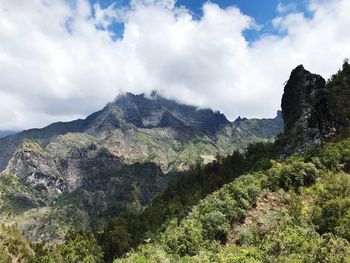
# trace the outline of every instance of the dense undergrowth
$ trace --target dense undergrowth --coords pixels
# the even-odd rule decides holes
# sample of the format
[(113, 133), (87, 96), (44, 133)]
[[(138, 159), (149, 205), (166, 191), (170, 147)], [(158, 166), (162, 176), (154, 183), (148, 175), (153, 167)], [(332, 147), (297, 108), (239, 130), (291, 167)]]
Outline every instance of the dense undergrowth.
[[(330, 144), (319, 150), (310, 151), (302, 157), (291, 157), (282, 163), (272, 162), (272, 167), (268, 170), (243, 175), (208, 196), (191, 209), (187, 216), (180, 220), (173, 219), (167, 223), (165, 230), (122, 259), (118, 259), (114, 262), (349, 262), (350, 256), (349, 234), (350, 224), (350, 175), (346, 173), (350, 158), (350, 139), (333, 144)], [(279, 209), (266, 212), (258, 223), (243, 224), (248, 211), (254, 210), (258, 197), (267, 191), (279, 193), (284, 201)], [(243, 225), (238, 233), (234, 243), (226, 243), (230, 231), (239, 225)]]
[[(69, 232), (64, 242), (50, 248), (42, 244), (32, 244), (16, 233), (16, 238), (9, 238), (5, 230), (0, 233), (2, 262), (8, 262), (15, 255), (26, 255), (30, 262), (110, 262), (115, 258), (115, 263), (120, 262), (349, 262), (350, 254), (350, 174), (350, 138), (334, 143), (330, 143), (319, 149), (310, 150), (302, 156), (289, 158), (282, 162), (273, 161), (277, 145), (260, 143), (250, 146), (244, 154), (237, 152), (230, 156), (203, 167), (195, 166), (177, 181), (173, 183), (144, 210), (139, 214), (128, 212), (111, 221), (101, 230), (97, 230), (93, 233)], [(258, 220), (252, 220), (251, 215), (259, 212), (260, 207), (268, 206), (269, 200), (265, 200), (261, 197), (269, 193), (276, 194), (283, 200), (260, 214)]]

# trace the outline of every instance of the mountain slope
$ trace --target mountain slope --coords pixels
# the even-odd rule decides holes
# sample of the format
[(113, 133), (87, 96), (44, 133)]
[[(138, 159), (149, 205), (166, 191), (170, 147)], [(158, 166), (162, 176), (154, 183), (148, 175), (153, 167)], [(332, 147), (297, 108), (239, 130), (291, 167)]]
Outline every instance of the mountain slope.
[[(225, 156), (236, 150), (243, 150), (250, 142), (261, 141), (273, 141), (282, 128), (283, 122), (280, 115), (273, 119), (246, 119), (231, 123), (220, 113), (180, 104), (154, 94), (149, 98), (128, 93), (119, 97), (100, 111), (89, 116), (84, 120), (79, 120), (66, 123), (55, 123), (45, 128), (25, 131), (15, 135), (0, 139), (0, 159), (6, 168), (4, 173), (15, 176), (22, 188), (27, 190), (22, 194), (23, 198), (13, 198), (11, 204), (15, 207), (23, 207), (18, 211), (9, 209), (3, 212), (0, 221), (6, 223), (17, 222), (20, 229), (32, 240), (42, 239), (56, 241), (62, 237), (66, 230), (72, 227), (76, 229), (87, 229), (99, 226), (109, 218), (129, 209), (139, 210), (148, 203), (172, 181), (197, 162), (212, 162), (218, 155)], [(17, 195), (15, 188), (9, 195)], [(23, 187), (28, 185), (33, 191)]]
[(35, 178), (41, 178), (45, 181), (44, 185), (51, 185), (56, 186), (56, 192), (72, 191), (82, 184), (83, 175), (91, 172), (84, 166), (85, 159), (93, 160), (100, 152), (105, 152), (117, 161), (127, 164), (151, 162), (156, 164), (166, 173), (176, 170), (180, 171), (199, 161), (213, 160), (218, 155), (224, 156), (234, 151), (243, 149), (250, 143), (256, 141), (271, 141), (280, 133), (283, 123), (279, 115), (274, 119), (253, 119), (229, 123), (224, 115), (208, 110), (199, 110), (195, 107), (183, 105), (163, 98), (155, 94), (151, 98), (147, 98), (143, 95), (135, 95), (127, 93), (108, 105), (102, 110), (91, 115), (84, 120), (79, 120), (66, 123), (56, 123), (42, 129), (36, 129), (25, 131), (15, 135), (0, 139), (0, 164), (5, 168), (7, 173), (11, 173), (25, 181), (35, 184)]
[[(185, 147), (185, 143), (191, 139), (199, 137), (208, 136), (215, 141), (219, 139), (217, 133), (228, 125), (233, 127), (220, 135), (230, 138), (235, 142), (234, 134), (235, 130), (239, 130), (239, 125), (233, 125), (229, 123), (225, 116), (217, 112), (210, 110), (197, 109), (196, 107), (184, 105), (166, 99), (154, 94), (151, 98), (147, 98), (143, 95), (135, 95), (126, 93), (107, 105), (104, 109), (89, 116), (84, 120), (80, 120), (64, 123), (54, 123), (42, 129), (34, 129), (22, 132), (16, 135), (0, 139), (0, 170), (4, 170), (16, 149), (26, 139), (33, 139), (44, 147), (48, 147), (55, 151), (60, 143), (65, 144), (65, 139), (75, 142), (66, 134), (75, 133), (84, 134), (79, 138), (83, 141), (93, 141), (106, 147), (114, 154), (128, 162), (147, 160), (162, 164), (165, 170), (174, 169), (174, 166), (167, 167), (174, 161), (178, 152)], [(258, 128), (251, 132), (252, 137), (247, 140), (262, 139), (272, 140), (281, 130), (281, 119), (276, 117), (276, 124), (263, 120), (258, 121), (252, 125), (261, 127), (268, 132), (261, 134)], [(166, 151), (161, 151), (155, 154), (158, 158), (152, 159), (152, 152), (164, 144), (171, 143), (169, 151), (173, 156), (160, 158)], [(69, 145), (62, 145), (65, 151), (69, 151)], [(214, 153), (220, 153), (220, 148)]]
[(8, 130), (0, 130), (0, 138), (3, 138), (7, 136), (12, 135), (18, 132), (14, 131)]
[[(273, 144), (267, 147), (267, 152), (261, 151), (255, 163), (260, 164), (259, 171), (231, 177), (232, 181), (194, 204), (189, 198), (186, 203), (193, 206), (189, 209), (182, 203), (180, 207), (188, 209), (173, 214), (162, 222), (158, 223), (158, 228), (142, 236), (141, 243), (136, 250), (126, 254), (125, 258), (117, 259), (113, 262), (348, 262), (350, 255), (349, 217), (350, 213), (350, 140), (346, 130), (348, 126), (346, 121), (350, 116), (348, 101), (343, 99), (349, 94), (348, 80), (350, 76), (347, 61), (341, 70), (325, 85), (325, 81), (319, 76), (310, 73), (300, 66), (293, 71), (290, 80), (286, 85), (282, 105), (283, 114), (285, 122), (285, 133)], [(206, 166), (203, 173), (193, 172), (194, 182), (219, 181), (238, 170), (244, 173), (247, 166), (246, 161), (252, 158), (248, 150), (241, 158), (236, 155), (223, 159), (220, 163)], [(161, 204), (151, 203), (148, 209), (170, 205), (176, 205), (176, 201), (185, 200), (171, 195), (163, 200), (155, 200)], [(266, 158), (277, 158), (280, 152), (296, 156), (282, 158), (283, 162), (272, 161), (266, 165)], [(192, 188), (183, 190), (182, 196), (191, 196)], [(341, 95), (336, 100), (331, 92), (341, 90)], [(335, 87), (334, 79), (342, 80)], [(253, 170), (253, 162), (247, 165)], [(345, 108), (336, 108), (341, 104)], [(152, 216), (157, 220), (157, 214)], [(183, 178), (179, 178), (180, 185)]]
[[(320, 156), (315, 152), (309, 155), (298, 158), (291, 158), (282, 163), (276, 163), (268, 170), (243, 175), (203, 199), (184, 216), (167, 221), (161, 231), (146, 235), (144, 240), (149, 240), (138, 247), (136, 251), (129, 253), (125, 258), (117, 259), (113, 262), (252, 262), (347, 262), (350, 256), (350, 248), (348, 226), (348, 218), (350, 214), (350, 206), (348, 202), (350, 195), (350, 176), (342, 170), (335, 169), (325, 162), (329, 158), (340, 161), (340, 167), (344, 164), (341, 160), (349, 160), (350, 139), (328, 146), (318, 152), (328, 152)], [(339, 159), (335, 158), (335, 152), (330, 152), (329, 148), (337, 149)], [(314, 163), (308, 160), (322, 157), (321, 162)], [(346, 149), (346, 153), (341, 151)]]

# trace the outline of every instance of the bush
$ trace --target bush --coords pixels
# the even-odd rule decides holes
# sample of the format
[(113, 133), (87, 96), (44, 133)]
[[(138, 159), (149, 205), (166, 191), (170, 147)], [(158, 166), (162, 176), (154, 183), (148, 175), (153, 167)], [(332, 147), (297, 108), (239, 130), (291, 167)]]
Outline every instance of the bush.
[(64, 262), (71, 263), (79, 262), (86, 263), (94, 263), (103, 262), (103, 255), (101, 247), (98, 244), (96, 240), (92, 234), (77, 232), (72, 231), (68, 233), (63, 244), (60, 245), (58, 249), (63, 258)]
[[(296, 226), (291, 225), (287, 225), (284, 229), (282, 228), (277, 229), (267, 236), (266, 237), (261, 245), (261, 248), (264, 254), (265, 262), (311, 262), (313, 255), (313, 251), (317, 248), (318, 244), (319, 235), (312, 229)], [(287, 261), (287, 259), (294, 259), (291, 261)]]
[(174, 227), (167, 230), (162, 236), (162, 243), (165, 244), (167, 252), (171, 254), (177, 254), (181, 256), (190, 255), (192, 256), (196, 254), (204, 244), (203, 235), (203, 229), (201, 224), (198, 220), (194, 219), (187, 219), (182, 221), (179, 227)]
[(274, 191), (278, 189), (278, 188), (282, 188), (286, 190), (293, 189), (297, 190), (301, 187), (310, 185), (315, 182), (316, 178), (319, 176), (320, 172), (313, 163), (306, 163), (297, 159), (289, 159), (286, 164), (281, 165), (276, 163), (272, 168), (268, 170), (267, 175), (268, 173), (268, 179), (265, 183), (267, 187)]
[(223, 242), (226, 240), (226, 236), (230, 228), (230, 224), (226, 217), (222, 212), (218, 211), (212, 211), (214, 212), (207, 213), (202, 216), (201, 219), (203, 226), (205, 238), (212, 240), (214, 239)]
[(349, 230), (350, 206), (350, 175), (345, 173), (331, 174), (333, 173), (324, 176), (322, 184), (322, 188), (318, 189), (316, 204), (313, 214), (313, 222), (318, 226), (318, 231), (322, 234), (328, 232), (338, 235), (349, 240), (350, 240)]

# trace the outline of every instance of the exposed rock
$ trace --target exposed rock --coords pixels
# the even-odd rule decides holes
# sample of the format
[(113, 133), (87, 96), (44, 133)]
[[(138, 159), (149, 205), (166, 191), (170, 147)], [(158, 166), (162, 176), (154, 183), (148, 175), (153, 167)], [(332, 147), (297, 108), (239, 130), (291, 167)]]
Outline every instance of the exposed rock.
[(320, 145), (322, 136), (320, 130), (317, 109), (316, 105), (318, 105), (326, 99), (325, 85), (326, 83), (324, 79), (319, 75), (313, 74), (306, 70), (300, 65), (292, 71), (291, 75), (284, 89), (284, 93), (282, 99), (282, 112), (284, 121), (285, 133), (290, 139), (287, 148), (286, 146), (287, 151), (292, 150), (297, 152), (303, 149), (318, 146)]
[(349, 63), (345, 62), (342, 70), (335, 74), (328, 83), (320, 76), (309, 72), (301, 65), (294, 69), (284, 89), (284, 93), (282, 99), (282, 108), (285, 132), (283, 138), (284, 150), (284, 154), (295, 154), (302, 153), (305, 149), (320, 146), (323, 142), (331, 140), (342, 134), (349, 126), (350, 110), (350, 68)]
[(167, 128), (173, 129), (179, 132), (178, 139), (183, 138), (187, 140), (195, 136), (203, 134), (213, 134), (229, 123), (229, 122), (223, 114), (207, 109), (199, 109), (193, 106), (184, 105), (171, 100), (166, 99), (154, 93), (149, 99), (144, 94), (136, 95), (127, 92), (126, 94), (118, 96), (114, 102), (110, 103), (102, 110), (92, 114), (83, 120), (78, 120), (64, 123), (60, 122), (52, 124), (42, 129), (33, 129), (21, 132), (15, 135), (0, 139), (0, 171), (5, 169), (9, 161), (19, 145), (26, 139), (33, 139), (44, 147), (51, 143), (57, 136), (69, 133), (83, 133), (98, 137), (105, 136), (117, 130), (125, 131), (133, 128), (140, 129)]
[(322, 142), (332, 139), (341, 133), (346, 126), (344, 122), (340, 122), (339, 110), (335, 106), (335, 102), (341, 97), (340, 92), (343, 93), (347, 90), (349, 90), (349, 86), (345, 87), (344, 82), (336, 84), (343, 87), (335, 89), (331, 81), (327, 83), (320, 75), (313, 74), (306, 70), (300, 65), (292, 71), (291, 75), (284, 89), (284, 93), (282, 99), (282, 108), (284, 123), (285, 137), (288, 138), (288, 143), (284, 148), (284, 153), (290, 154), (291, 153), (297, 154), (302, 152), (307, 148), (311, 148), (320, 146)]
[[(155, 93), (149, 98), (144, 95), (134, 95), (130, 93), (126, 93), (107, 105), (104, 109), (89, 116), (85, 119), (66, 123), (56, 123), (42, 129), (35, 129), (22, 132), (16, 135), (0, 139), (0, 170), (4, 170), (11, 158), (13, 164), (17, 160), (31, 168), (21, 168), (18, 163), (15, 170), (11, 167), (11, 171), (22, 174), (19, 178), (27, 178), (30, 173), (57, 177), (66, 169), (68, 164), (75, 174), (79, 173), (79, 168), (74, 159), (89, 158), (89, 154), (94, 152), (88, 147), (103, 147), (126, 163), (131, 164), (135, 162), (155, 162), (165, 172), (181, 167), (185, 167), (201, 158), (200, 155), (223, 155), (230, 154), (233, 150), (243, 148), (250, 142), (262, 140), (273, 140), (277, 134), (281, 132), (282, 123), (278, 120), (251, 120), (243, 119), (238, 122), (230, 123), (223, 114), (207, 109), (199, 109), (193, 106), (184, 105), (164, 98)], [(23, 156), (16, 150), (25, 139), (33, 139), (46, 151), (39, 154), (27, 153)], [(210, 147), (203, 148), (192, 153), (192, 142), (202, 137)], [(41, 160), (41, 166), (33, 169), (30, 158)], [(68, 189), (75, 189), (69, 184)], [(45, 163), (44, 159), (51, 159)], [(49, 151), (51, 156), (47, 156)], [(68, 158), (69, 162), (64, 161)]]
[(241, 118), (239, 115), (234, 121), (235, 122), (239, 123), (239, 122), (248, 120), (248, 119), (244, 117), (245, 118)]

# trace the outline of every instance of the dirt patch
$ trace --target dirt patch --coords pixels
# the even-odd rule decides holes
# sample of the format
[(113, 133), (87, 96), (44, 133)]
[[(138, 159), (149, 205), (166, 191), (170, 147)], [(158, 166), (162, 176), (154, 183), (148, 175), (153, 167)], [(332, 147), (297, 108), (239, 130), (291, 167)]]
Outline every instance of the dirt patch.
[(203, 164), (205, 165), (209, 163), (211, 163), (217, 160), (216, 159), (213, 155), (200, 155), (200, 156), (203, 160)]
[(227, 239), (226, 245), (232, 245), (238, 243), (239, 236), (241, 231), (255, 226), (257, 231), (259, 235), (263, 235), (270, 231), (273, 228), (277, 226), (278, 222), (275, 218), (266, 218), (270, 215), (276, 214), (277, 215), (285, 214), (289, 213), (290, 206), (285, 198), (283, 193), (275, 192), (263, 192), (259, 197), (257, 201), (256, 206), (248, 210), (245, 220), (242, 224), (234, 225), (228, 234)]

